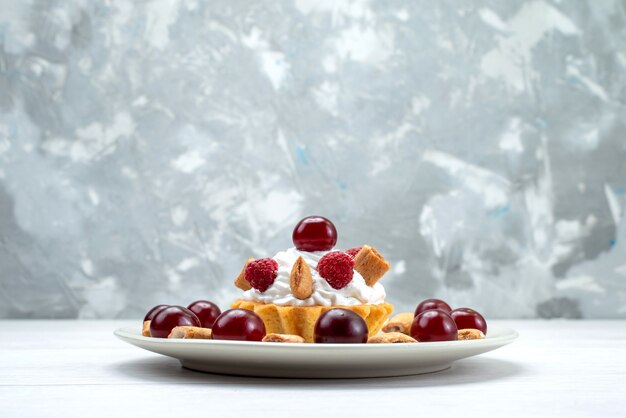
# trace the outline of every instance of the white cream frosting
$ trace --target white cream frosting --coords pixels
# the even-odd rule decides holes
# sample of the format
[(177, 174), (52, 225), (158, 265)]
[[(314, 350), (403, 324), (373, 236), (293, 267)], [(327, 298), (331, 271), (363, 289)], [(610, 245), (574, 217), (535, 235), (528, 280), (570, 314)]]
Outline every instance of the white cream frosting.
[[(341, 289), (333, 289), (325, 279), (321, 277), (317, 271), (317, 262), (330, 251), (307, 252), (292, 248), (278, 253), (272, 258), (278, 263), (278, 272), (275, 281), (264, 293), (253, 288), (244, 292), (241, 299), (279, 305), (302, 306), (327, 306), (342, 305), (349, 306), (365, 304), (380, 304), (384, 302), (386, 294), (383, 286), (379, 282), (370, 288), (361, 275), (355, 271), (351, 282), (345, 287)], [(302, 300), (297, 298), (292, 294), (290, 286), (290, 276), (293, 265), (300, 255), (310, 268), (313, 280), (313, 293), (309, 298)]]

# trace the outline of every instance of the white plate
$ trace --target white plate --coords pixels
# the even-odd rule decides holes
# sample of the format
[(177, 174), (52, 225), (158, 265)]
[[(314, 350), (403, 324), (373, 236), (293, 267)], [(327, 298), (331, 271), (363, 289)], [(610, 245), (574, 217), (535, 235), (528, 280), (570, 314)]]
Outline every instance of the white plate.
[(326, 378), (344, 378), (398, 376), (435, 372), (449, 368), (452, 362), (493, 350), (510, 343), (518, 337), (517, 331), (502, 327), (493, 326), (489, 328), (487, 338), (479, 340), (401, 344), (298, 344), (211, 340), (161, 339), (142, 336), (139, 328), (121, 328), (114, 332), (116, 336), (129, 343), (150, 351), (179, 359), (183, 367), (195, 370), (224, 374), (271, 377)]

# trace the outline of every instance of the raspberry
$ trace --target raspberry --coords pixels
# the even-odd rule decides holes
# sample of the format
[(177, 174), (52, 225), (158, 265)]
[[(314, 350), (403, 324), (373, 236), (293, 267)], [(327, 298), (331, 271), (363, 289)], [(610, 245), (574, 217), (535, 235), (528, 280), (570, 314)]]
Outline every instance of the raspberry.
[(353, 270), (354, 262), (348, 254), (340, 251), (335, 251), (326, 254), (318, 261), (317, 269), (320, 275), (335, 289), (340, 289), (348, 285), (352, 279), (354, 272)]
[(346, 250), (345, 253), (347, 254), (353, 259), (355, 258), (358, 253), (362, 248), (363, 247), (357, 247)]
[(263, 258), (250, 262), (245, 270), (245, 278), (250, 284), (254, 288), (262, 292), (266, 291), (273, 283), (277, 276), (278, 264), (276, 261), (270, 258)]

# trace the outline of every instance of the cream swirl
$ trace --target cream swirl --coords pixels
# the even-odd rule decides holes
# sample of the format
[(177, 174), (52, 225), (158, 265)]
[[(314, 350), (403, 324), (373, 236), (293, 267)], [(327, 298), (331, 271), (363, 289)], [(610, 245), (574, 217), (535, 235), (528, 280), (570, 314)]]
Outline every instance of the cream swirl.
[[(383, 304), (386, 294), (382, 284), (378, 283), (371, 287), (367, 285), (361, 275), (355, 270), (351, 283), (341, 289), (333, 289), (325, 279), (321, 277), (317, 271), (317, 264), (322, 257), (330, 251), (324, 251), (312, 252), (300, 251), (295, 248), (277, 253), (273, 258), (278, 264), (278, 272), (275, 281), (264, 293), (253, 288), (244, 292), (242, 299), (265, 303), (272, 303), (278, 305), (303, 306), (331, 306), (338, 305), (351, 306), (365, 304)], [(290, 276), (293, 265), (300, 255), (310, 268), (313, 280), (313, 293), (309, 298), (302, 300), (297, 298), (292, 294), (290, 286)]]

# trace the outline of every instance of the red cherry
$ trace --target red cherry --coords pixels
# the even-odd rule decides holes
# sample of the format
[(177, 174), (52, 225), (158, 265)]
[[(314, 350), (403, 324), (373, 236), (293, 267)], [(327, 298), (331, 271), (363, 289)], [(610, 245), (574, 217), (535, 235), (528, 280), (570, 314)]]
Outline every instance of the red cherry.
[(255, 313), (251, 311), (242, 309), (231, 309), (222, 313), (215, 321), (212, 328), (213, 339), (218, 340), (232, 340), (255, 341), (261, 341), (266, 334), (266, 329), (264, 324), (260, 317)]
[(171, 305), (165, 305), (161, 304), (163, 305), (157, 305), (148, 311), (144, 318), (144, 322), (147, 321), (152, 320), (153, 318), (160, 310), (170, 306)]
[(487, 326), (486, 322), (484, 318), (481, 314), (474, 310), (469, 308), (457, 308), (450, 313), (450, 315), (455, 322), (458, 329), (478, 329), (486, 335), (487, 333)]
[(151, 321), (150, 326), (150, 333), (152, 337), (163, 338), (167, 338), (173, 328), (177, 326), (191, 326), (200, 327), (201, 325), (200, 321), (194, 313), (188, 309), (180, 306), (169, 306), (158, 311)]
[(458, 329), (453, 319), (445, 312), (441, 310), (429, 310), (423, 312), (414, 318), (411, 326), (410, 333), (413, 338), (420, 342), (447, 341), (457, 340), (458, 336)]
[(415, 317), (425, 311), (438, 309), (443, 311), (449, 314), (452, 310), (450, 306), (445, 302), (439, 299), (427, 299), (420, 302), (417, 307), (414, 314)]
[(201, 323), (201, 326), (205, 328), (212, 328), (213, 324), (218, 316), (221, 314), (221, 310), (217, 305), (212, 302), (204, 300), (199, 300), (190, 304), (188, 307), (189, 310), (196, 314)]
[(368, 339), (368, 328), (366, 323), (360, 315), (350, 310), (339, 308), (335, 308), (327, 311), (320, 316), (315, 324), (314, 333), (314, 338), (316, 343), (366, 343)]
[(337, 241), (337, 232), (335, 227), (331, 221), (321, 216), (309, 216), (301, 220), (296, 226), (293, 231), (292, 238), (294, 244), (297, 249), (303, 251), (326, 251), (333, 248)]

